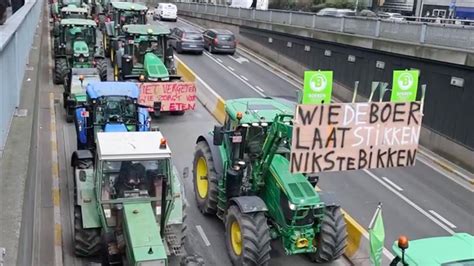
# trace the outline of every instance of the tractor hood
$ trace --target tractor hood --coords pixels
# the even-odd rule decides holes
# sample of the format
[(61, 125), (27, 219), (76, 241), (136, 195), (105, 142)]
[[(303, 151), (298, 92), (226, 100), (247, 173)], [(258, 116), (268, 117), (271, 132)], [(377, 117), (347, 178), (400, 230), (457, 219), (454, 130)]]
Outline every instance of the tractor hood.
[(81, 54), (86, 57), (90, 56), (89, 55), (89, 49), (87, 43), (84, 41), (75, 41), (73, 47), (74, 55), (77, 56), (81, 55)]
[(155, 215), (152, 209), (150, 202), (133, 203), (129, 202), (130, 203), (124, 203), (123, 209), (125, 224), (124, 229), (128, 244), (127, 249), (129, 249), (127, 253), (132, 254), (133, 262), (130, 262), (130, 265), (136, 265), (137, 262), (151, 261), (157, 262), (152, 265), (165, 265), (165, 261), (167, 257), (163, 241), (160, 235), (160, 229), (155, 219)]
[(146, 73), (147, 78), (150, 79), (155, 79), (168, 80), (169, 78), (169, 73), (165, 65), (161, 59), (155, 54), (151, 53), (146, 53), (145, 56), (144, 62), (144, 66)]

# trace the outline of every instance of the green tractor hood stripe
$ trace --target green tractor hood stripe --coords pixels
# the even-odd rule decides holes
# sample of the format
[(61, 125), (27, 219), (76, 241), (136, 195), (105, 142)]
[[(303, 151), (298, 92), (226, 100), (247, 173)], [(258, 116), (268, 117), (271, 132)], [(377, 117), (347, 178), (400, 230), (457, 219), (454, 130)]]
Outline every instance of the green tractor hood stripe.
[(156, 220), (154, 212), (150, 203), (144, 202), (146, 203), (124, 203), (124, 213), (125, 227), (127, 242), (132, 253), (135, 262), (144, 261), (163, 259), (167, 258), (166, 252), (160, 234), (160, 230)]
[(146, 74), (149, 78), (156, 78), (160, 79), (167, 78), (169, 77), (169, 73), (165, 65), (161, 59), (156, 55), (152, 53), (146, 53), (145, 56), (144, 63)]

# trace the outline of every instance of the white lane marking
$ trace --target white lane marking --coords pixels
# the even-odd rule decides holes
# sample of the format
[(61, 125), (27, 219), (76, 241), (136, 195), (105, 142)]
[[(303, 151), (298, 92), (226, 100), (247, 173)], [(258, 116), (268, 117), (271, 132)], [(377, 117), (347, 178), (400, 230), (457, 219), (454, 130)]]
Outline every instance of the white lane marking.
[(256, 88), (262, 92), (264, 92), (264, 90), (258, 86), (255, 86)]
[(450, 227), (454, 229), (456, 228), (456, 226), (445, 218), (433, 210), (429, 210), (430, 214), (431, 213)]
[(217, 58), (215, 59), (221, 63), (223, 63), (223, 61), (221, 59)]
[(210, 246), (211, 245), (204, 231), (200, 225), (196, 225), (196, 227), (198, 231), (206, 246)]
[(403, 192), (403, 188), (402, 188), (386, 177), (382, 177), (382, 179), (388, 183), (396, 189), (401, 192), (402, 190)]
[(248, 63), (250, 61), (247, 58), (240, 56), (237, 55), (237, 56), (228, 55), (228, 57), (240, 64), (244, 63)]
[(235, 73), (228, 68), (224, 65), (220, 63), (211, 56), (208, 52), (204, 52), (204, 54), (219, 65), (234, 76), (240, 80), (250, 88), (256, 92), (258, 94), (263, 97), (265, 97), (267, 96), (258, 90), (253, 86), (245, 80)]
[(248, 78), (244, 77), (246, 76), (240, 75), (242, 79), (245, 79), (243, 80), (248, 81)]
[(414, 208), (419, 212), (438, 225), (446, 231), (451, 234), (455, 234), (455, 232), (448, 227), (429, 213), (419, 206), (403, 195), (398, 191), (387, 184), (374, 174), (371, 172), (365, 169), (362, 170), (368, 174), (368, 175), (381, 184), (396, 195), (403, 200), (408, 204)]
[(452, 181), (468, 190), (468, 191), (473, 192), (474, 192), (474, 186), (465, 183), (459, 180), (459, 179), (448, 174), (441, 169), (433, 165), (427, 161), (421, 156), (416, 156), (417, 160), (421, 162), (423, 164), (437, 172), (443, 176), (446, 177)]
[(231, 71), (235, 71), (235, 69), (229, 66), (227, 66)]

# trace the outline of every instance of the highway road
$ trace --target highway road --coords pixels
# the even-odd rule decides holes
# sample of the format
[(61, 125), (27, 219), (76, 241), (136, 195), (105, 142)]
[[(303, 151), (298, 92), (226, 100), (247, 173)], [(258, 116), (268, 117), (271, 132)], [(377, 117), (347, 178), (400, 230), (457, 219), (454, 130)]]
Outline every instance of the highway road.
[[(454, 182), (444, 173), (418, 160), (414, 167), (406, 168), (381, 169), (366, 171), (349, 171), (341, 173), (321, 174), (320, 185), (323, 190), (334, 191), (340, 200), (343, 208), (367, 229), (378, 202), (382, 202), (386, 234), (386, 248), (390, 247), (393, 240), (397, 239), (400, 234), (405, 234), (411, 239), (433, 236), (449, 235), (455, 232), (467, 232), (474, 233), (474, 215), (473, 188)], [(224, 99), (267, 96), (282, 97), (295, 100), (297, 90), (301, 89), (298, 83), (285, 77), (286, 75), (272, 69), (247, 52), (240, 51), (233, 56), (220, 54), (211, 54), (205, 51), (203, 55), (177, 55), (180, 59), (193, 69), (197, 75)], [(171, 27), (177, 26), (192, 27), (196, 26), (181, 19), (177, 23), (167, 22), (161, 22)]]
[[(324, 190), (334, 191), (340, 200), (343, 208), (365, 227), (367, 227), (378, 202), (382, 202), (386, 233), (386, 248), (401, 234), (406, 234), (412, 239), (422, 237), (446, 235), (461, 231), (474, 233), (474, 207), (472, 190), (456, 183), (424, 163), (417, 161), (417, 165), (411, 168), (378, 170), (323, 174), (319, 185)], [(277, 96), (295, 100), (298, 87), (297, 83), (282, 77), (280, 73), (272, 71), (258, 63), (251, 55), (239, 52), (234, 57), (226, 55), (212, 55), (207, 53), (203, 55), (178, 55), (201, 79), (225, 99), (248, 97)], [(34, 252), (33, 262), (38, 265), (53, 265), (52, 258), (53, 250), (50, 244), (54, 242), (54, 232), (52, 224), (51, 166), (49, 141), (50, 137), (49, 126), (48, 93), (53, 92), (57, 100), (61, 98), (62, 86), (52, 86), (50, 54), (42, 53), (40, 80), (38, 137), (39, 141), (38, 150), (37, 180), (35, 192), (37, 222), (33, 248)], [(72, 194), (70, 156), (75, 148), (75, 133), (72, 125), (65, 123), (64, 112), (60, 103), (56, 102), (55, 106), (58, 152), (62, 234), (62, 248), (64, 265), (89, 265), (99, 260), (79, 259), (74, 256), (72, 250)], [(154, 121), (160, 128), (168, 139), (173, 153), (174, 162), (180, 174), (185, 167), (191, 168), (195, 141), (196, 137), (209, 131), (217, 121), (198, 103), (197, 109), (182, 116), (164, 116)], [(217, 218), (203, 216), (196, 208), (191, 180), (186, 178), (185, 185), (188, 202), (188, 250), (204, 257), (207, 265), (230, 265), (224, 242), (224, 226)], [(312, 264), (303, 256), (285, 256), (278, 242), (273, 242), (271, 265), (308, 265)], [(342, 260), (330, 265), (346, 265), (346, 261)], [(41, 49), (50, 49), (45, 41)], [(204, 85), (198, 82), (198, 89)], [(166, 23), (172, 27), (176, 23)]]

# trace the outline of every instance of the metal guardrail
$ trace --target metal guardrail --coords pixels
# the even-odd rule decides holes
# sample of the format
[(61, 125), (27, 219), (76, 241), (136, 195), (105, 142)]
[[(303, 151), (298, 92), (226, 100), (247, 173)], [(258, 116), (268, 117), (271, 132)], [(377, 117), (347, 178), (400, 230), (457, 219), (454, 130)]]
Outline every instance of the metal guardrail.
[(38, 25), (39, 17), (41, 12), (43, 0), (29, 0), (23, 6), (8, 19), (4, 25), (0, 26), (0, 156), (1, 156), (8, 134), (13, 116), (20, 102), (20, 96), (23, 78), (27, 67), (29, 54), (33, 41), (34, 34)]
[(290, 26), (336, 32), (374, 38), (380, 38), (397, 41), (403, 41), (415, 44), (439, 46), (449, 48), (456, 50), (474, 50), (474, 26), (468, 25), (431, 23), (416, 21), (391, 21), (378, 18), (362, 17), (338, 17), (320, 16), (313, 13), (273, 10), (262, 10), (235, 8), (225, 6), (185, 2), (177, 2), (178, 10), (189, 11), (204, 14), (215, 15), (248, 20), (259, 21), (267, 23), (288, 25)]

